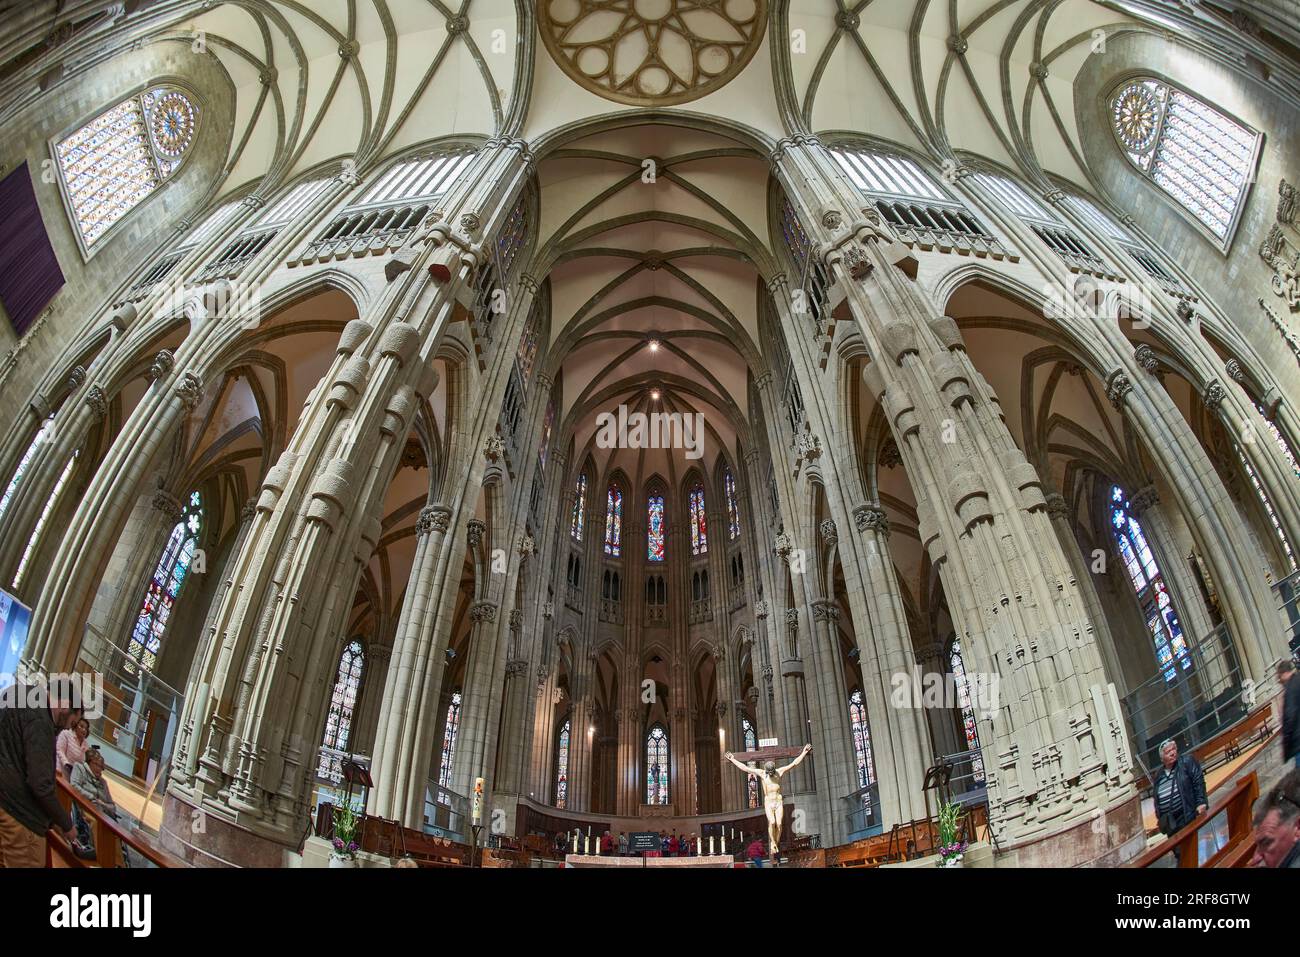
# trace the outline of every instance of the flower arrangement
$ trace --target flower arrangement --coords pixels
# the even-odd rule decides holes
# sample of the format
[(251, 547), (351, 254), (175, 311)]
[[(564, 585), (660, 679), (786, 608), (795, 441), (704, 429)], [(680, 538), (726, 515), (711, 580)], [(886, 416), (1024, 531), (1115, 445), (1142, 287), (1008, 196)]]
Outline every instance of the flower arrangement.
[(959, 834), (963, 814), (961, 805), (949, 802), (941, 807), (938, 814), (940, 867), (958, 867), (963, 859), (967, 844), (960, 840)]
[(333, 856), (343, 860), (353, 861), (360, 847), (356, 840), (359, 821), (357, 809), (349, 804), (345, 803), (335, 807), (333, 814)]

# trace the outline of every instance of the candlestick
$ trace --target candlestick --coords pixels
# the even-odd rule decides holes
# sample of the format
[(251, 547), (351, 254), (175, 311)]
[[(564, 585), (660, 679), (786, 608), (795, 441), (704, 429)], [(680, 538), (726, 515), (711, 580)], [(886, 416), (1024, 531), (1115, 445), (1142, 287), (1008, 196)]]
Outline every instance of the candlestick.
[(589, 834), (583, 838), (583, 849), (584, 855), (590, 855), (590, 836)]
[(578, 835), (576, 832), (573, 836), (573, 853), (576, 855), (578, 852)]
[(726, 835), (725, 830), (721, 838), (721, 853), (724, 857), (727, 853), (726, 848)]
[(714, 852), (714, 835), (709, 835), (710, 856), (713, 856)]

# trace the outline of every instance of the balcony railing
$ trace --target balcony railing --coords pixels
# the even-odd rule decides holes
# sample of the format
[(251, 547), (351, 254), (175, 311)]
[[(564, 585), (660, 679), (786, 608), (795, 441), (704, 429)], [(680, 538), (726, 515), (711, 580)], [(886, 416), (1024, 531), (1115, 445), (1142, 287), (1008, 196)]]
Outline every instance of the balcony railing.
[(345, 258), (384, 254), (401, 247), (426, 218), (430, 207), (426, 204), (409, 204), (369, 210), (349, 210), (338, 216), (318, 238), (312, 241), (298, 261), (305, 264)]
[(847, 807), (848, 834), (852, 836), (864, 836), (873, 831), (878, 832), (883, 826), (880, 803), (878, 783), (874, 782), (842, 797)]
[(1210, 740), (1227, 727), (1245, 718), (1249, 709), (1243, 675), (1232, 641), (1231, 634), (1225, 622), (1194, 643), (1187, 644), (1191, 667), (1185, 667), (1175, 658), (1173, 681), (1166, 679), (1166, 668), (1161, 668), (1150, 678), (1131, 690), (1123, 699), (1123, 709), (1127, 717), (1136, 757), (1149, 772), (1160, 766), (1159, 746), (1165, 739), (1177, 738), (1182, 749), (1189, 750)]
[(997, 238), (989, 234), (976, 219), (963, 209), (915, 201), (877, 200), (876, 207), (901, 241), (914, 244), (925, 250), (936, 249), (941, 252), (957, 251), (983, 257), (1016, 259)]

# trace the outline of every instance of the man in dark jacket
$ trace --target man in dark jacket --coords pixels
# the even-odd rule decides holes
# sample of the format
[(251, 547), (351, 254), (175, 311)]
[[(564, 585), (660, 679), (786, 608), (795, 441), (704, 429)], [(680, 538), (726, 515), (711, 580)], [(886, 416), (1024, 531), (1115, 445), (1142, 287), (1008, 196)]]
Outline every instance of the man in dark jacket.
[(1179, 755), (1176, 742), (1170, 739), (1162, 743), (1160, 753), (1163, 767), (1156, 774), (1153, 782), (1156, 813), (1160, 829), (1167, 836), (1176, 833), (1205, 811), (1208, 805), (1203, 769), (1192, 755)]
[(43, 867), (45, 862), (45, 832), (54, 825), (74, 844), (76, 839), (72, 819), (57, 800), (55, 778), (55, 743), (58, 732), (72, 726), (82, 716), (82, 708), (73, 706), (72, 691), (57, 680), (49, 686), (15, 684), (0, 692), (0, 867)]
[(1296, 680), (1297, 670), (1291, 658), (1284, 658), (1277, 664), (1277, 674), (1283, 690), (1281, 733), (1284, 762), (1294, 760), (1297, 769), (1300, 769), (1300, 680)]

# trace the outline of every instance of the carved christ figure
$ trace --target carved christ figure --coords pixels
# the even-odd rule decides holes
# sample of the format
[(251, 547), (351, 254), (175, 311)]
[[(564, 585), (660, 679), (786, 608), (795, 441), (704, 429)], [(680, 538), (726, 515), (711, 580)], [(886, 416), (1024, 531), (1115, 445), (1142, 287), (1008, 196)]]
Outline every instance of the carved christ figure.
[(782, 827), (784, 810), (781, 786), (781, 777), (802, 762), (812, 750), (812, 744), (806, 744), (801, 753), (788, 764), (778, 767), (774, 761), (770, 760), (764, 762), (761, 768), (751, 767), (737, 760), (732, 752), (725, 752), (726, 759), (748, 775), (756, 776), (762, 786), (765, 814), (768, 822), (769, 836), (769, 857), (774, 860), (778, 857), (778, 843)]

